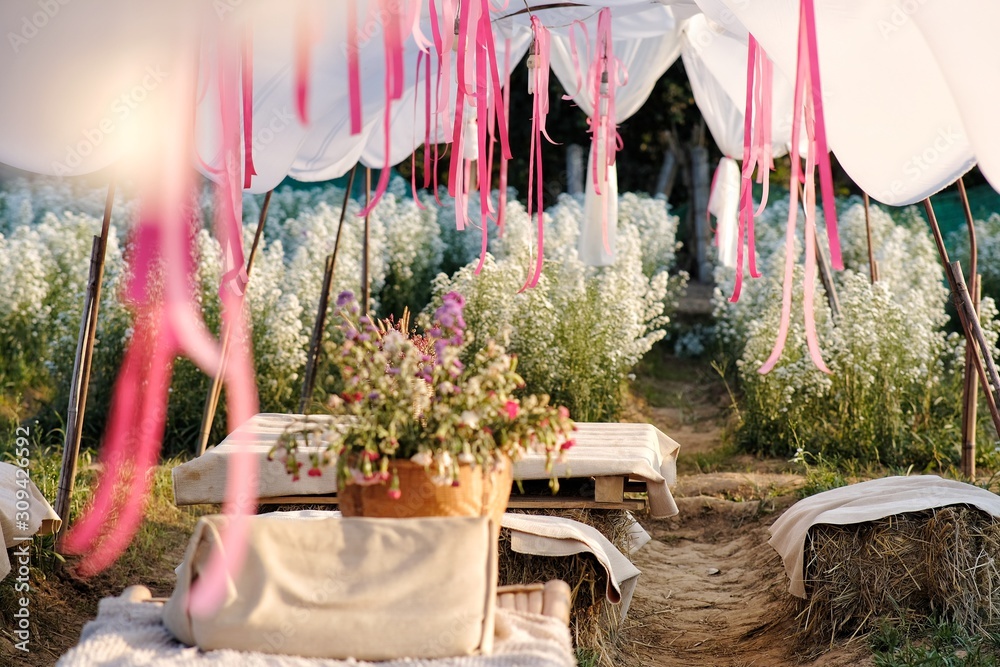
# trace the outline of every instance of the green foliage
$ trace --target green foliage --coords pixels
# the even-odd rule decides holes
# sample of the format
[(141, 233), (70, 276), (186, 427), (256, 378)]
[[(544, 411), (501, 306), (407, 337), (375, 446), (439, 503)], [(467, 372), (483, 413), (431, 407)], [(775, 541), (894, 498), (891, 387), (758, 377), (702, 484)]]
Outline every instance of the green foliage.
[(536, 287), (521, 291), (531, 264), (533, 232), (524, 208), (515, 202), (508, 203), (505, 236), (494, 244), (477, 276), (477, 261), (471, 262), (450, 277), (442, 274), (435, 280), (433, 308), (447, 292), (456, 291), (467, 297), (466, 318), (470, 332), (477, 338), (508, 338), (508, 349), (518, 355), (518, 373), (525, 379), (528, 393), (548, 394), (556, 404), (566, 405), (575, 419), (582, 421), (613, 421), (622, 407), (623, 384), (638, 361), (664, 333), (665, 327), (687, 275), (669, 276), (674, 258), (676, 222), (663, 201), (623, 194), (614, 266), (589, 268), (579, 259), (576, 248), (583, 205), (568, 196), (546, 212), (545, 268)]
[(970, 635), (954, 623), (931, 619), (919, 624), (881, 622), (877, 631), (868, 639), (876, 667), (993, 667), (1000, 661), (1000, 635), (993, 633), (986, 635)]
[[(846, 270), (834, 275), (841, 311), (835, 320), (818, 280), (814, 309), (820, 348), (831, 375), (817, 369), (808, 355), (802, 314), (804, 271), (795, 267), (791, 325), (784, 351), (776, 367), (765, 376), (757, 372), (771, 353), (781, 314), (781, 279), (785, 252), (778, 229), (787, 214), (787, 201), (779, 201), (758, 221), (760, 261), (765, 277), (748, 281), (740, 302), (731, 305), (723, 296), (731, 290), (732, 271), (721, 270), (716, 301), (717, 331), (737, 369), (740, 419), (734, 441), (746, 451), (764, 455), (789, 456), (798, 449), (833, 460), (847, 459), (904, 467), (912, 464), (918, 471), (947, 469), (957, 461), (960, 433), (964, 340), (947, 332), (946, 291), (942, 285), (942, 273), (927, 229), (907, 220), (897, 225), (888, 214), (873, 206), (871, 219), (880, 279), (874, 285), (869, 282), (863, 208), (856, 202), (846, 202), (839, 217)], [(997, 341), (996, 307), (991, 299), (983, 299), (982, 318), (992, 345)], [(979, 438), (983, 444), (991, 440), (984, 424)]]

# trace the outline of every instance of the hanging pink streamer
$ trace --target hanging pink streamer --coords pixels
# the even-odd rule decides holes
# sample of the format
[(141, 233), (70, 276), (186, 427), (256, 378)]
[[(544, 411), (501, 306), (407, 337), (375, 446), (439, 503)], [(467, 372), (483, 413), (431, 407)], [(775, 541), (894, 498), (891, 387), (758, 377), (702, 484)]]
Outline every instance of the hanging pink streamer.
[[(204, 616), (214, 612), (226, 594), (225, 583), (242, 564), (247, 550), (248, 516), (254, 512), (258, 470), (256, 460), (248, 450), (242, 449), (230, 461), (227, 476), (226, 502), (223, 509), (231, 517), (222, 534), (224, 549), (214, 552), (191, 594), (190, 607), (192, 614)], [(242, 193), (240, 189), (239, 161), (232, 159), (224, 159), (225, 172), (219, 183), (218, 196), (220, 202), (215, 223), (216, 234), (223, 245), (224, 265), (223, 286), (220, 290), (224, 325), (236, 341), (248, 341), (243, 312), (243, 295), (247, 277), (242, 249)], [(257, 397), (249, 345), (230, 345), (225, 381), (226, 385), (228, 424), (230, 431), (257, 413)], [(238, 132), (230, 128), (238, 117), (235, 92), (237, 88), (233, 62), (224, 56), (220, 61), (220, 113), (225, 156), (239, 154)], [(236, 272), (241, 280), (240, 289), (233, 288), (233, 279), (226, 278)], [(226, 271), (226, 257), (231, 254), (234, 267)], [(180, 340), (189, 333), (184, 329), (179, 329)], [(223, 45), (227, 43), (224, 36), (219, 40)]]
[(590, 54), (590, 38), (585, 22), (578, 20), (574, 20), (570, 25), (568, 31), (570, 50), (575, 76), (576, 88), (574, 92), (563, 96), (563, 100), (570, 100), (575, 98), (583, 91), (584, 81), (580, 64), (579, 52), (576, 41), (576, 36), (575, 28), (579, 27), (582, 32), (585, 42), (585, 51)]
[(403, 93), (405, 76), (404, 65), (404, 45), (403, 25), (393, 0), (378, 0), (383, 21), (383, 32), (386, 73), (385, 78), (385, 105), (383, 126), (384, 140), (385, 163), (380, 172), (376, 190), (368, 205), (358, 215), (363, 217), (369, 214), (377, 205), (388, 187), (391, 171), (391, 135), (392, 103), (400, 99)]
[(423, 12), (423, 0), (412, 0), (403, 4), (403, 8), (408, 12), (404, 21), (404, 26), (409, 26), (409, 32), (412, 36), (419, 50), (426, 53), (434, 46), (433, 42), (426, 37), (423, 33), (420, 20)]
[[(448, 191), (455, 201), (456, 227), (461, 231), (472, 223), (467, 219), (468, 193), (472, 179), (471, 165), (466, 156), (466, 143), (473, 140), (477, 157), (476, 178), (480, 196), (480, 216), (479, 227), (483, 236), (477, 273), (484, 264), (488, 242), (488, 226), (491, 219), (499, 220), (491, 198), (493, 139), (499, 139), (502, 162), (511, 158), (508, 133), (506, 104), (497, 104), (495, 99), (502, 89), (490, 12), (493, 8), (488, 0), (467, 0), (458, 3), (458, 11), (456, 43), (456, 95), (451, 138)], [(467, 136), (466, 105), (475, 111), (477, 137)], [(444, 19), (446, 28), (450, 6), (454, 0), (444, 0)], [(501, 180), (505, 181), (505, 165), (501, 164)], [(505, 195), (501, 193), (501, 208), (506, 202)], [(439, 98), (439, 110), (447, 108)], [(444, 46), (447, 42), (447, 32), (441, 40)], [(432, 15), (432, 31), (436, 21)]]
[(252, 128), (253, 106), (253, 54), (252, 25), (248, 22), (245, 29), (244, 40), (241, 56), (242, 97), (243, 107), (244, 145), (244, 180), (243, 185), (244, 189), (251, 187), (252, 176), (256, 175), (253, 159), (253, 132)]
[[(760, 277), (756, 262), (754, 219), (763, 212), (769, 194), (769, 173), (773, 166), (771, 142), (773, 64), (762, 47), (751, 34), (748, 38), (747, 77), (744, 123), (744, 143), (737, 240), (737, 258), (736, 277), (731, 302), (738, 301), (742, 287), (744, 267), (743, 257), (745, 247), (749, 274), (755, 278)], [(753, 205), (754, 169), (757, 170), (757, 181), (763, 184), (762, 200), (755, 211)]]
[[(504, 232), (507, 197), (508, 171), (509, 159), (501, 151), (499, 173), (499, 184), (497, 221), (498, 233), (502, 238)], [(504, 110), (505, 116), (509, 118), (510, 86), (511, 65), (510, 61), (511, 41), (508, 37), (505, 42), (504, 79), (501, 91), (502, 98), (502, 106)]]
[[(605, 6), (598, 14), (597, 34), (595, 40), (595, 50), (588, 75), (592, 108), (592, 115), (589, 121), (592, 138), (591, 154), (593, 158), (591, 170), (595, 194), (602, 195), (602, 185), (608, 181), (609, 168), (615, 164), (617, 151), (621, 148), (621, 138), (617, 130), (615, 99), (615, 88), (627, 82), (627, 74), (623, 65), (614, 55), (613, 47), (611, 10)], [(607, 203), (602, 208), (602, 241), (605, 252), (612, 254), (608, 230)]]
[[(744, 120), (744, 139), (743, 162), (741, 173), (741, 188), (737, 235), (736, 260), (736, 270), (733, 294), (730, 298), (730, 302), (738, 302), (742, 289), (744, 266), (744, 251), (746, 244), (748, 217), (748, 212), (752, 213), (752, 174), (754, 165), (753, 138), (752, 122), (753, 118), (754, 78), (757, 54), (756, 41), (752, 34), (748, 36), (747, 65), (747, 78)], [(748, 249), (753, 264), (754, 245), (750, 243)]]
[[(487, 74), (487, 59), (480, 54), (476, 56), (476, 96), (480, 103), (476, 105), (478, 133), (478, 145), (477, 176), (480, 195), (481, 245), (480, 259), (474, 271), (475, 276), (480, 273), (484, 264), (488, 249), (488, 223), (491, 211), (490, 181), (488, 173), (488, 168), (490, 160), (487, 155), (487, 145), (489, 126), (488, 114), (493, 110), (492, 105), (486, 104), (489, 82)], [(482, 49), (484, 23), (480, 22), (477, 34), (477, 50)], [(488, 20), (485, 24), (487, 30), (491, 30)]]
[(347, 57), (349, 92), (349, 107), (351, 127), (351, 135), (357, 135), (362, 131), (363, 121), (358, 39), (357, 30), (357, 0), (347, 0), (346, 11), (347, 45)]
[[(436, 0), (429, 0), (429, 12), (432, 31), (432, 37), (437, 58), (436, 65), (433, 123), (434, 142), (433, 147), (433, 165), (430, 174), (433, 185), (433, 194), (436, 202), (439, 206), (443, 205), (440, 199), (438, 179), (438, 168), (440, 156), (439, 141), (440, 136), (446, 136), (450, 133), (447, 128), (442, 129), (442, 121), (448, 117), (442, 110), (448, 108), (442, 105), (442, 80), (447, 74), (447, 64), (444, 38), (439, 23), (436, 5)], [(431, 131), (428, 127), (425, 143), (425, 151), (430, 141)], [(443, 90), (446, 105), (447, 99), (447, 85)], [(428, 179), (425, 173), (425, 184)]]
[[(817, 143), (815, 139), (815, 110), (811, 98), (813, 89), (810, 84), (811, 70), (809, 63), (808, 37), (802, 27), (805, 22), (805, 0), (800, 6), (800, 25), (794, 99), (790, 157), (791, 163), (789, 215), (786, 233), (786, 249), (781, 312), (777, 338), (770, 355), (757, 372), (765, 374), (773, 370), (782, 355), (787, 338), (790, 324), (794, 281), (795, 247), (795, 235), (799, 197), (798, 192), (799, 183), (804, 177), (805, 189), (803, 204), (806, 211), (805, 238), (804, 316), (808, 351), (811, 359), (816, 367), (826, 373), (830, 372), (822, 358), (815, 325), (814, 298), (816, 270), (815, 221), (815, 168), (817, 156)], [(805, 174), (801, 173), (801, 160), (798, 149), (803, 121), (806, 128), (808, 143)]]
[[(416, 150), (411, 155), (411, 193), (414, 201), (420, 210), (427, 210), (417, 194), (416, 165)], [(428, 59), (427, 69), (430, 65), (429, 60), (430, 55), (420, 51), (417, 56), (417, 60), (415, 66), (415, 82), (419, 86), (421, 65), (424, 56), (427, 55)], [(414, 94), (413, 117), (413, 122), (412, 126), (416, 132), (418, 117), (418, 105), (419, 97), (416, 93), (416, 88)]]
[[(182, 74), (189, 69), (179, 65), (176, 77), (167, 84), (172, 89), (166, 99), (175, 101), (180, 113), (164, 113), (161, 136), (155, 137), (150, 171), (138, 174), (142, 181), (140, 218), (133, 235), (130, 254), (130, 278), (125, 293), (134, 313), (134, 331), (115, 390), (101, 454), (103, 469), (90, 504), (63, 542), (67, 551), (84, 555), (76, 569), (83, 575), (95, 574), (110, 565), (123, 551), (139, 527), (161, 443), (173, 357), (183, 353), (208, 374), (219, 372), (220, 348), (210, 337), (199, 315), (195, 287), (194, 221), (187, 203), (192, 193), (190, 156), (185, 147), (193, 145), (193, 130), (189, 113), (197, 83)], [(215, 554), (192, 591), (192, 611), (209, 612), (225, 593), (226, 575), (240, 566), (246, 549), (245, 516), (252, 511), (257, 487), (256, 458), (243, 449), (232, 458), (228, 478), (226, 511), (234, 515), (223, 536), (225, 555)], [(220, 115), (223, 119), (223, 147), (220, 174), (220, 203), (215, 232), (224, 246), (234, 241), (230, 218), (233, 210), (224, 203), (236, 201), (240, 188), (240, 56), (239, 39), (222, 33), (218, 41)], [(230, 429), (257, 412), (253, 374), (247, 345), (234, 345), (226, 376)], [(242, 313), (242, 297), (234, 289), (222, 288), (223, 317), (236, 340), (247, 340)], [(243, 253), (237, 245), (225, 251), (232, 257)]]
[(468, 32), (471, 12), (475, 2), (468, 0), (459, 4), (459, 10), (456, 65), (456, 95), (452, 141), (452, 151), (449, 167), (449, 194), (456, 199), (456, 222), (459, 230), (463, 229), (466, 212), (460, 204), (458, 195), (463, 192), (463, 184), (462, 175), (464, 155), (463, 143), (464, 131), (464, 124), (463, 120), (465, 103), (467, 95), (466, 68), (466, 59), (468, 55)]
[(425, 189), (431, 186), (431, 154), (432, 102), (431, 96), (432, 88), (432, 79), (431, 60), (433, 53), (428, 51), (427, 58), (427, 65), (425, 69), (424, 107), (425, 127), (423, 150), (423, 186)]
[[(501, 82), (493, 32), (488, 9), (488, 0), (481, 0), (482, 8), (480, 19), (481, 24), (479, 33), (481, 42), (485, 40), (485, 49), (488, 59), (488, 69), (492, 82), (492, 90), (497, 91), (501, 90)], [(502, 154), (508, 159), (513, 158), (510, 149), (509, 138), (508, 111), (501, 105), (496, 107), (497, 119), (497, 126)], [(485, 131), (484, 127), (479, 131)]]
[(534, 268), (520, 291), (537, 286), (544, 263), (544, 222), (543, 203), (544, 187), (542, 153), (541, 149), (543, 137), (551, 143), (556, 143), (547, 135), (546, 120), (549, 108), (550, 36), (548, 31), (541, 23), (537, 16), (531, 16), (531, 25), (533, 36), (531, 51), (533, 58), (533, 67), (529, 73), (532, 85), (532, 126), (530, 144), (529, 171), (528, 216), (536, 215), (537, 243)]
[(295, 93), (296, 109), (300, 122), (304, 125), (308, 124), (308, 96), (310, 85), (311, 68), (310, 63), (314, 37), (314, 24), (316, 20), (311, 6), (308, 2), (304, 2), (299, 5), (296, 21), (295, 70)]
[(844, 270), (837, 220), (836, 205), (833, 189), (832, 171), (826, 134), (819, 63), (814, 0), (800, 0), (800, 35), (804, 29), (807, 47), (810, 76), (810, 99), (814, 108), (815, 138), (825, 220), (833, 268), (839, 270)]
[(238, 60), (223, 51), (219, 59), (218, 75), (219, 79), (220, 121), (224, 165), (216, 195), (218, 221), (217, 234), (222, 247), (222, 283), (220, 290), (228, 289), (237, 295), (242, 295), (248, 279), (242, 245), (242, 193), (239, 169), (234, 166), (239, 164), (240, 140), (240, 112), (238, 98), (240, 87)]

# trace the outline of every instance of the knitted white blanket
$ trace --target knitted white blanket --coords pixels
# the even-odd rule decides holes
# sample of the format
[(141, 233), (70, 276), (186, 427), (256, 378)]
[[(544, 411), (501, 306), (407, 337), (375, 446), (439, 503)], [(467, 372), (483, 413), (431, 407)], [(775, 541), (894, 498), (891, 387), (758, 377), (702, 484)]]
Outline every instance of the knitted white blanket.
[(100, 601), (98, 617), (84, 626), (79, 643), (60, 659), (57, 667), (132, 667), (137, 666), (176, 667), (362, 667), (369, 665), (380, 667), (572, 667), (576, 665), (568, 629), (557, 619), (499, 608), (496, 615), (494, 655), (490, 656), (475, 656), (433, 660), (399, 660), (377, 663), (316, 659), (225, 650), (206, 652), (182, 645), (173, 638), (161, 621), (162, 607), (160, 603), (132, 601), (120, 598), (108, 598)]

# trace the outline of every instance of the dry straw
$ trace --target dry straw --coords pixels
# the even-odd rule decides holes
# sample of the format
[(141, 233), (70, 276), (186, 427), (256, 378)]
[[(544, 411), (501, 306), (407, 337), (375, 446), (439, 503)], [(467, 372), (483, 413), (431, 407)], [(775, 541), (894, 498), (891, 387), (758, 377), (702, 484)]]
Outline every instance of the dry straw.
[(876, 628), (880, 619), (898, 621), (932, 617), (956, 623), (972, 635), (995, 629), (1000, 619), (1000, 522), (985, 512), (965, 506), (949, 507), (891, 516), (875, 521), (850, 525), (816, 525), (810, 530), (805, 549), (805, 571), (808, 599), (803, 601), (798, 618), (802, 632), (814, 638), (828, 640), (843, 636), (863, 634)]
[[(620, 608), (606, 601), (605, 594), (607, 582), (603, 569), (592, 554), (579, 554), (567, 557), (546, 557), (514, 553), (511, 548), (510, 531), (504, 528), (500, 538), (500, 585), (523, 584), (562, 579), (571, 586), (571, 627), (574, 637), (574, 644), (579, 648), (592, 650), (601, 656), (601, 665), (609, 667), (620, 664), (618, 657), (622, 645), (620, 631)], [(626, 511), (607, 510), (566, 509), (562, 510), (512, 510), (532, 514), (553, 515), (572, 519), (596, 528), (624, 554), (629, 554), (629, 526), (634, 522)]]

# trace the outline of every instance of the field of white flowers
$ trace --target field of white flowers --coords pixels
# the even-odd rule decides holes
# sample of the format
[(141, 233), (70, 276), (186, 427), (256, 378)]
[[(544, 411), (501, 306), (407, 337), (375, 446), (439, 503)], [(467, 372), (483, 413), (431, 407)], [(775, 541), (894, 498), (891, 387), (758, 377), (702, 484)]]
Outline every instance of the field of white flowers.
[[(808, 355), (802, 314), (802, 268), (796, 268), (793, 317), (785, 352), (775, 370), (764, 376), (757, 372), (770, 353), (777, 332), (781, 303), (781, 279), (785, 252), (783, 235), (789, 205), (787, 199), (771, 202), (757, 225), (759, 265), (765, 277), (747, 281), (739, 303), (728, 303), (735, 272), (718, 268), (715, 302), (715, 329), (725, 360), (735, 371), (741, 397), (736, 442), (750, 451), (772, 455), (850, 459), (921, 468), (945, 465), (957, 456), (961, 418), (961, 381), (964, 364), (964, 339), (950, 328), (946, 305), (949, 294), (926, 222), (911, 208), (894, 218), (876, 205), (870, 211), (879, 282), (870, 283), (863, 205), (857, 197), (840, 202), (839, 216), (845, 271), (833, 274), (841, 312), (835, 321), (821, 284), (817, 279), (815, 313), (823, 356), (833, 374), (827, 375), (816, 369)], [(988, 295), (983, 301), (981, 315), (995, 357), (999, 330), (996, 304)], [(995, 457), (993, 428), (980, 419), (980, 454)], [(990, 264), (983, 251), (979, 266)], [(802, 254), (802, 238), (795, 251)]]
[[(677, 220), (663, 200), (629, 194), (621, 196), (617, 264), (606, 268), (585, 267), (575, 251), (581, 202), (565, 198), (546, 212), (546, 270), (538, 289), (517, 293), (526, 276), (535, 232), (522, 205), (511, 196), (503, 239), (491, 228), (490, 258), (482, 275), (472, 278), (481, 242), (479, 230), (456, 231), (451, 199), (423, 193), (419, 204), (408, 195), (408, 185), (398, 178), (371, 215), (371, 289), (376, 312), (399, 315), (405, 305), (417, 313), (445, 289), (459, 289), (470, 297), (471, 326), (478, 337), (508, 335), (532, 391), (549, 392), (573, 407), (578, 419), (613, 418), (619, 407), (623, 382), (639, 358), (660, 338), (687, 276), (668, 274), (675, 267)], [(48, 427), (58, 427), (64, 411), (82, 307), (92, 236), (99, 232), (105, 192), (55, 179), (10, 182), (0, 193), (0, 408), (11, 414), (27, 399), (46, 406), (40, 416)], [(296, 408), (308, 340), (319, 299), (325, 257), (332, 251), (344, 193), (339, 187), (327, 186), (301, 189), (283, 188), (275, 192), (246, 296), (262, 410), (287, 411)], [(130, 333), (130, 315), (117, 295), (128, 266), (128, 232), (136, 204), (119, 194), (114, 211), (84, 444), (96, 444), (107, 410), (112, 383)], [(191, 450), (210, 381), (189, 362), (180, 359), (175, 366), (165, 443), (168, 454)], [(349, 203), (332, 292), (360, 290), (363, 229), (356, 200)], [(197, 234), (199, 296), (208, 326), (217, 331), (219, 322), (220, 249), (206, 228)], [(244, 198), (244, 236), (247, 249), (252, 241), (262, 197)], [(320, 369), (317, 398), (336, 387), (338, 380)], [(204, 221), (211, 221), (213, 200), (207, 188), (198, 202)], [(479, 210), (475, 195), (469, 209)], [(328, 336), (335, 324), (328, 318)]]

